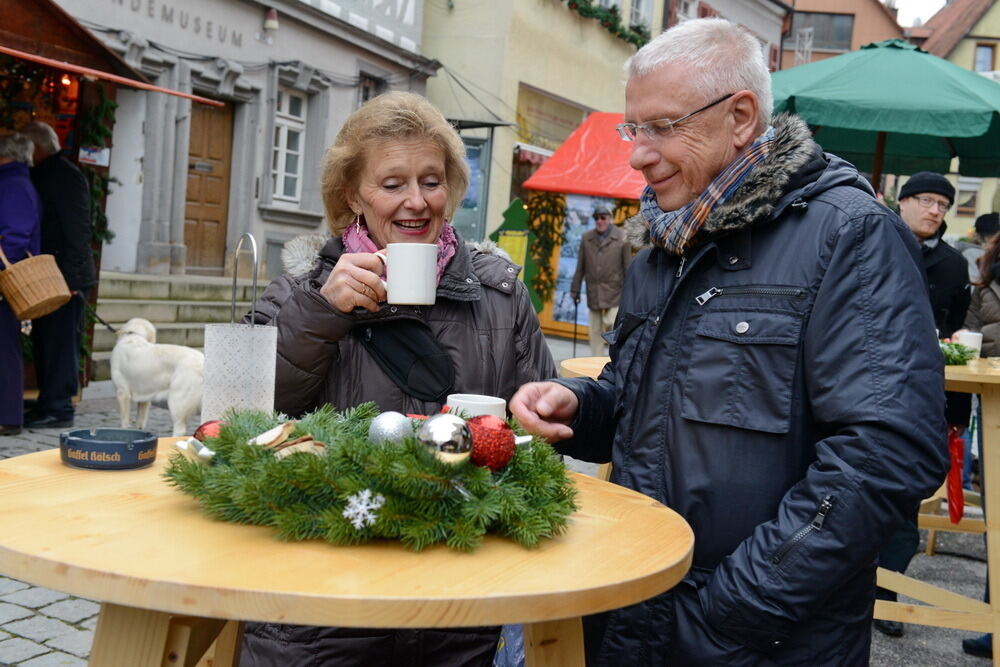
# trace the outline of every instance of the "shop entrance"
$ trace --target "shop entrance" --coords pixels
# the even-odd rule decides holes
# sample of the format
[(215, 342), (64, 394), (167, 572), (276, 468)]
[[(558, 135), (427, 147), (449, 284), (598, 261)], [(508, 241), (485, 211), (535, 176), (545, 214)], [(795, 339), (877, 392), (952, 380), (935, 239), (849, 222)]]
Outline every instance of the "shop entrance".
[(186, 195), (184, 241), (186, 248), (186, 272), (192, 274), (224, 276), (233, 126), (233, 106), (227, 103), (224, 107), (211, 107), (203, 105), (192, 105)]

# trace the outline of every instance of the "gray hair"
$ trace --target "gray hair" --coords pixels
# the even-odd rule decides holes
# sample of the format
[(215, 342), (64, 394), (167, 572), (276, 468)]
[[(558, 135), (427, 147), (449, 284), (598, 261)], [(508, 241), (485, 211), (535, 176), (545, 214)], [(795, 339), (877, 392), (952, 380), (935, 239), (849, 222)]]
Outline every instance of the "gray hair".
[(773, 108), (771, 80), (760, 41), (743, 27), (722, 18), (691, 19), (676, 25), (651, 40), (625, 63), (626, 74), (630, 77), (643, 76), (666, 64), (682, 66), (691, 70), (691, 85), (693, 89), (703, 91), (706, 101), (742, 90), (748, 90), (757, 96), (759, 108), (759, 124), (761, 131), (769, 124)]
[(32, 141), (35, 147), (47, 157), (59, 152), (61, 148), (58, 136), (53, 128), (46, 123), (39, 121), (35, 121), (23, 127), (21, 131)]
[(32, 159), (34, 148), (32, 141), (26, 135), (16, 132), (0, 135), (0, 157), (32, 166)]

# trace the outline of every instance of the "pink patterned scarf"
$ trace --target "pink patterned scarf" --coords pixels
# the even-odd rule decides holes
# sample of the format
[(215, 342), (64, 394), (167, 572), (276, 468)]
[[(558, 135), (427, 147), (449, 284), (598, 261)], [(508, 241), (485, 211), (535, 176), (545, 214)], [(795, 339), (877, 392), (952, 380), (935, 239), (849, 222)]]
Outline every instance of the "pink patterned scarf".
[[(345, 251), (349, 253), (376, 253), (379, 249), (368, 233), (367, 225), (360, 221), (348, 226), (342, 234)], [(439, 283), (447, 265), (457, 252), (458, 241), (455, 231), (449, 223), (445, 222), (442, 226), (437, 242), (438, 251), (437, 262), (437, 282)]]

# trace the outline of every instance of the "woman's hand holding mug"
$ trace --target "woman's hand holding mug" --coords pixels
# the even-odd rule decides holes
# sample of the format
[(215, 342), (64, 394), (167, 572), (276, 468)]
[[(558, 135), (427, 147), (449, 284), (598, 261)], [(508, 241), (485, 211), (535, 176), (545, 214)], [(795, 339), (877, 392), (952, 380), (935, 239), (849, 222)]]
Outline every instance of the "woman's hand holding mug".
[(386, 288), (381, 276), (385, 269), (385, 259), (381, 250), (377, 253), (346, 253), (342, 255), (320, 290), (321, 295), (338, 310), (347, 313), (359, 307), (375, 313), (379, 310), (379, 303), (387, 300)]

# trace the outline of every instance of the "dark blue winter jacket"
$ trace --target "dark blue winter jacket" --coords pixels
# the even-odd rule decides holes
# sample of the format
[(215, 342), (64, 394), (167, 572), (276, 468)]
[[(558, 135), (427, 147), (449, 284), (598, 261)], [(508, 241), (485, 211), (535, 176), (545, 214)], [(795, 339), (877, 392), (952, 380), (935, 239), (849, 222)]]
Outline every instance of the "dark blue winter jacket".
[(562, 379), (581, 399), (572, 439), (557, 444), (558, 450), (584, 460), (613, 462), (612, 481), (647, 494), (679, 512), (691, 524), (696, 538), (692, 572), (675, 590), (646, 602), (586, 620), (589, 666), (627, 662), (633, 667), (669, 665), (760, 664), (855, 665), (868, 663), (876, 558), (881, 542), (940, 485), (946, 470), (943, 369), (916, 240), (899, 218), (876, 201), (869, 186), (851, 164), (819, 150), (801, 120), (776, 118), (777, 141), (770, 155), (725, 205), (716, 209), (701, 231), (696, 248), (682, 259), (657, 248), (643, 250), (630, 265), (611, 348), (612, 361), (598, 379)]

